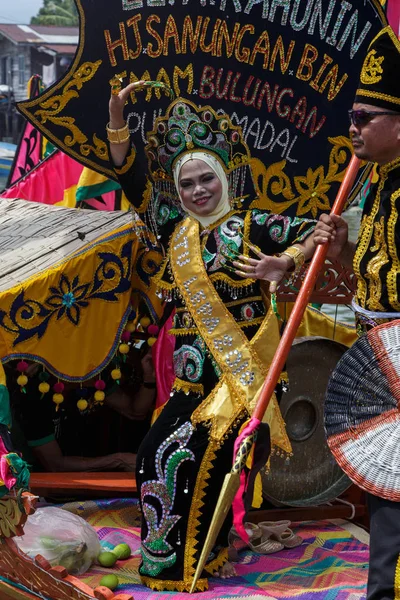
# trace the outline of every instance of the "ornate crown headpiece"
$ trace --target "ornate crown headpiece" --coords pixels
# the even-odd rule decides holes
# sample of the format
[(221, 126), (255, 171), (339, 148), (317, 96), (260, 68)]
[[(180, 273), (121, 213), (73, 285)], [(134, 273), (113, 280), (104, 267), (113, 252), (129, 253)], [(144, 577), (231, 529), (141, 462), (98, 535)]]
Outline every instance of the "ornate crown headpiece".
[(220, 116), (209, 106), (200, 108), (188, 100), (178, 99), (170, 105), (165, 116), (156, 119), (154, 130), (147, 134), (148, 143), (145, 148), (148, 159), (149, 171), (154, 181), (162, 179), (172, 179), (172, 172), (175, 162), (186, 152), (206, 151), (211, 153), (219, 159), (228, 174), (239, 167), (247, 165), (250, 159), (250, 151), (243, 139), (241, 128), (233, 125), (227, 114)]
[(400, 42), (391, 27), (389, 26), (381, 30), (375, 38), (371, 42), (361, 71), (359, 87), (357, 89), (355, 101), (361, 103), (367, 103), (376, 106), (400, 112), (400, 79), (399, 75), (400, 67)]

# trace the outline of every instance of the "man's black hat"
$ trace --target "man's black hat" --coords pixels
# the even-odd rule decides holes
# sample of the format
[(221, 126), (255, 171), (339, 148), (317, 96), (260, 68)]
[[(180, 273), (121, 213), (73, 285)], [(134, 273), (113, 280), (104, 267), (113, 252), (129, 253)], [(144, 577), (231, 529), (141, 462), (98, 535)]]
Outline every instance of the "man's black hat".
[(361, 71), (359, 87), (356, 93), (355, 102), (369, 104), (398, 112), (400, 112), (400, 42), (391, 27), (388, 26), (381, 30), (371, 43)]

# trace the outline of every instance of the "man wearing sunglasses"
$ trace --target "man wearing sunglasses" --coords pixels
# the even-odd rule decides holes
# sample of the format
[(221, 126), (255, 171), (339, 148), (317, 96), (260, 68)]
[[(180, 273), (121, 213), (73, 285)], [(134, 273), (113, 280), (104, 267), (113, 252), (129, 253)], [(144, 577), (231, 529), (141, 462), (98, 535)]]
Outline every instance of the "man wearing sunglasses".
[[(400, 83), (400, 42), (390, 27), (385, 27), (371, 43), (361, 72), (359, 85), (353, 107), (349, 112), (350, 122), (350, 135), (355, 155), (364, 160), (378, 164), (379, 180), (371, 189), (366, 200), (357, 245), (349, 242), (347, 224), (342, 217), (322, 215), (315, 229), (314, 240), (317, 244), (330, 243), (328, 257), (339, 259), (343, 265), (353, 267), (357, 280), (357, 289), (353, 304), (358, 322), (364, 330), (392, 319), (400, 319)], [(368, 501), (370, 517), (370, 559), (367, 600), (392, 600), (397, 597), (400, 584), (400, 502), (393, 502), (380, 490), (376, 495), (368, 494)], [(379, 455), (379, 438), (375, 454)], [(375, 482), (375, 489), (379, 488), (379, 482)], [(386, 457), (389, 462), (395, 457)]]

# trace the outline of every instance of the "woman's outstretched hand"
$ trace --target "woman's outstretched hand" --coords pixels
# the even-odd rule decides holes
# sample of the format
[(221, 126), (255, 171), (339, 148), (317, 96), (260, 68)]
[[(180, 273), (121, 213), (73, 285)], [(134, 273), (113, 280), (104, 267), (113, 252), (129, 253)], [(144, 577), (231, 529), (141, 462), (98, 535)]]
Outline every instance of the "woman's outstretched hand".
[(233, 262), (237, 270), (235, 272), (242, 277), (264, 280), (270, 282), (269, 293), (275, 293), (279, 284), (284, 277), (289, 268), (294, 265), (290, 257), (284, 255), (279, 257), (275, 256), (269, 256), (262, 253), (258, 248), (251, 246), (251, 251), (259, 258), (251, 258), (243, 255), (239, 255), (237, 260)]
[(111, 93), (111, 96), (109, 102), (109, 127), (112, 129), (119, 129), (125, 126), (124, 111), (125, 105), (130, 94), (133, 90), (143, 88), (145, 84), (144, 80), (131, 83), (120, 90), (118, 94)]

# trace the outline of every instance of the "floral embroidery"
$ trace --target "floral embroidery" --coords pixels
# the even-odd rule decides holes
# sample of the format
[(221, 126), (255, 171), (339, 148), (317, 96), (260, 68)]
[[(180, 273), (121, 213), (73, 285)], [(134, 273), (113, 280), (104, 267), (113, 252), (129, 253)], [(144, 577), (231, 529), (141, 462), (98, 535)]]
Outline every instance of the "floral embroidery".
[[(188, 422), (172, 433), (160, 446), (155, 455), (155, 464), (157, 479), (143, 483), (141, 490), (143, 513), (147, 525), (148, 533), (141, 547), (142, 557), (141, 574), (153, 576), (157, 576), (163, 570), (175, 564), (177, 555), (167, 540), (167, 536), (179, 520), (181, 516), (171, 514), (177, 489), (177, 476), (179, 468), (185, 461), (194, 461), (195, 457), (192, 451), (186, 447), (193, 433), (193, 425)], [(157, 511), (156, 506), (145, 501), (146, 497), (156, 501), (161, 510)], [(178, 444), (178, 448), (170, 452), (171, 446)], [(170, 454), (165, 462), (165, 456), (168, 452)]]
[(14, 300), (8, 312), (0, 309), (0, 326), (10, 332), (15, 334), (14, 346), (35, 336), (41, 339), (45, 333), (50, 322), (54, 318), (58, 320), (66, 317), (73, 325), (78, 326), (80, 322), (82, 309), (88, 307), (90, 300), (98, 299), (110, 302), (119, 302), (121, 294), (129, 290), (131, 286), (132, 258), (132, 240), (122, 246), (120, 256), (109, 252), (99, 252), (97, 256), (99, 263), (94, 273), (92, 281), (83, 283), (78, 274), (71, 280), (65, 273), (60, 276), (58, 287), (50, 287), (48, 296), (43, 302), (33, 298), (27, 298), (24, 290), (19, 293)]

